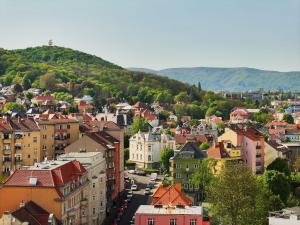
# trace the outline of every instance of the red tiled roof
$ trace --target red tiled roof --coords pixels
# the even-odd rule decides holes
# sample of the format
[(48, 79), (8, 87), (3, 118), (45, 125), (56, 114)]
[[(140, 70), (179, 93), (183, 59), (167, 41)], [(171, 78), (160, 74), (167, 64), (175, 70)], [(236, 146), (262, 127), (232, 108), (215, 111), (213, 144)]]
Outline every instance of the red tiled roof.
[(218, 159), (225, 158), (223, 157), (227, 156), (227, 154), (224, 148), (224, 146), (223, 142), (219, 142), (217, 143), (212, 146), (207, 150), (207, 154), (209, 158)]
[(187, 140), (187, 136), (182, 134), (176, 134), (174, 135), (175, 143), (178, 144), (185, 144)]
[(239, 108), (235, 109), (235, 110), (231, 112), (231, 115), (235, 116), (239, 115), (244, 116), (248, 116), (248, 113), (246, 109), (240, 108)]
[(34, 169), (30, 170), (24, 169), (16, 170), (7, 180), (3, 186), (31, 186), (28, 180), (32, 177), (37, 178), (37, 182), (36, 187), (55, 187), (55, 188), (63, 186), (67, 183), (73, 180), (77, 180), (87, 171), (78, 161), (74, 160), (66, 163), (58, 167), (51, 169)]
[(53, 101), (54, 99), (54, 97), (52, 96), (36, 96), (34, 99), (38, 101)]
[(153, 195), (153, 198), (152, 205), (167, 205), (171, 206), (182, 205), (188, 206), (192, 203), (190, 199), (185, 196), (181, 191), (181, 184), (177, 183), (178, 184), (170, 185), (172, 186), (166, 188), (161, 185), (158, 188)]
[(284, 121), (271, 121), (273, 122), (269, 122), (268, 125), (269, 126), (283, 125), (288, 125), (288, 123)]

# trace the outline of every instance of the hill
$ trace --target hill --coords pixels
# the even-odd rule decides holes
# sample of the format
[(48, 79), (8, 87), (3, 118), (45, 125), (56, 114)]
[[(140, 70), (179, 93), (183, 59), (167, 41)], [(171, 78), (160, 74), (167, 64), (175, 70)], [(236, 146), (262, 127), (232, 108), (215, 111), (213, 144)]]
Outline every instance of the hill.
[(286, 91), (300, 91), (300, 72), (283, 72), (262, 70), (251, 68), (242, 67), (240, 68), (224, 68), (202, 67), (192, 67), (190, 68), (172, 68), (160, 70), (151, 70), (143, 68), (129, 68), (133, 71), (138, 71), (149, 72), (164, 76), (191, 84), (201, 83), (203, 89), (208, 90), (226, 90), (235, 91), (256, 90), (263, 87), (266, 90), (277, 90), (279, 87)]
[[(121, 100), (126, 99), (132, 102), (136, 101), (151, 102), (157, 100), (164, 102), (168, 102), (173, 101), (174, 96), (182, 91), (190, 93), (193, 91), (192, 95), (194, 99), (199, 99), (200, 95), (196, 88), (178, 81), (156, 75), (130, 71), (119, 66), (104, 60), (99, 57), (91, 55), (78, 51), (67, 48), (52, 46), (37, 47), (15, 50), (10, 50), (0, 49), (0, 82), (2, 85), (21, 84), (26, 89), (33, 87), (41, 87), (51, 92), (57, 92), (70, 93), (74, 96), (79, 97), (86, 93), (96, 97), (103, 105), (107, 99), (114, 99)], [(55, 83), (54, 87), (47, 84), (49, 78), (49, 74), (54, 77)], [(41, 76), (46, 82), (41, 82)], [(45, 78), (46, 73), (48, 77)]]

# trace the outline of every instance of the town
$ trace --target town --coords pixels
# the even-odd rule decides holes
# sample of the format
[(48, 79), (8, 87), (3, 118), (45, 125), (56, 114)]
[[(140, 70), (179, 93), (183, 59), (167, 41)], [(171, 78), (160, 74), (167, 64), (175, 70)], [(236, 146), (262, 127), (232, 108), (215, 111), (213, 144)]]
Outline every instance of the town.
[(1, 110), (0, 127), (1, 138), (0, 165), (0, 225), (13, 225), (23, 224), (74, 225), (84, 224), (99, 225), (169, 225), (262, 224), (278, 225), (300, 224), (300, 93), (265, 93), (262, 89), (254, 95), (245, 94), (237, 100), (232, 95), (203, 91), (200, 82), (196, 89), (201, 95), (203, 105), (193, 101), (193, 93), (181, 91), (173, 97), (169, 94), (159, 94), (155, 100), (148, 95), (146, 88), (138, 92), (138, 98), (127, 101), (109, 96), (101, 106), (97, 103), (99, 96), (90, 88), (86, 88), (82, 96), (49, 90), (75, 88), (73, 83), (53, 83), (54, 75), (46, 74), (39, 78), (41, 87), (30, 87), (25, 79), (22, 84), (2, 85), (0, 103)]

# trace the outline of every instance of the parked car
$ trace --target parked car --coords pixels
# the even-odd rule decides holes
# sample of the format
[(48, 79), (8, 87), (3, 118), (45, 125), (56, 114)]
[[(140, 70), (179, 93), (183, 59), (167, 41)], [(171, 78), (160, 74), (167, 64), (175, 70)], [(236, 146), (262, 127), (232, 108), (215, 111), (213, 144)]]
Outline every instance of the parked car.
[(146, 172), (142, 171), (136, 171), (135, 174), (141, 176), (146, 176)]
[(153, 189), (155, 187), (155, 183), (151, 182), (149, 182), (149, 185), (148, 183), (147, 188)]
[(138, 189), (137, 185), (136, 184), (132, 184), (131, 187), (132, 192), (133, 191), (137, 191)]
[(131, 174), (135, 174), (135, 170), (129, 170), (128, 173)]
[(130, 201), (133, 196), (133, 195), (132, 191), (129, 191), (126, 196), (128, 201)]
[(152, 194), (151, 193), (150, 188), (145, 188), (144, 193), (146, 195)]

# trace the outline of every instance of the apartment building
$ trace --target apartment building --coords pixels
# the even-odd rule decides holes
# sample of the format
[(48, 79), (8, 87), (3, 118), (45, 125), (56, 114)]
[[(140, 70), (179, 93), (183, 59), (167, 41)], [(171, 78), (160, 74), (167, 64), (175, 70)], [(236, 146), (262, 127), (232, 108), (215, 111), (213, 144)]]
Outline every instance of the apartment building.
[(26, 203), (30, 201), (34, 202), (44, 209), (54, 214), (55, 218), (62, 221), (63, 225), (73, 225), (88, 224), (88, 203), (87, 196), (89, 184), (87, 171), (78, 161), (75, 160), (71, 161), (44, 161), (26, 169), (17, 170), (9, 177), (0, 190), (0, 215), (1, 217), (6, 210), (11, 212), (19, 208), (20, 204)]
[(102, 224), (103, 220), (105, 219), (106, 213), (106, 203), (107, 205), (106, 198), (106, 166), (105, 155), (101, 152), (69, 152), (71, 153), (64, 154), (59, 156), (59, 160), (67, 160), (69, 161), (76, 160), (80, 162), (88, 172), (88, 178), (90, 182), (89, 184), (87, 196), (88, 202), (88, 225), (98, 225)]
[(64, 117), (60, 117), (56, 116), (45, 118), (41, 117), (35, 120), (40, 128), (41, 142), (41, 147), (43, 154), (43, 158), (46, 158), (50, 160), (54, 159), (58, 156), (65, 153), (64, 150), (67, 146), (79, 139), (79, 124), (78, 120), (68, 119)]
[(37, 162), (42, 161), (42, 152), (40, 147), (41, 145), (40, 130), (36, 123), (35, 123), (33, 119), (16, 117), (18, 118), (2, 117), (4, 118), (0, 118), (0, 137), (1, 135), (0, 146), (1, 149), (0, 154), (0, 173), (6, 176), (10, 175), (11, 171), (18, 169), (22, 166), (30, 166)]
[(299, 207), (286, 208), (279, 211), (269, 213), (269, 225), (300, 225), (300, 207), (298, 206)]

